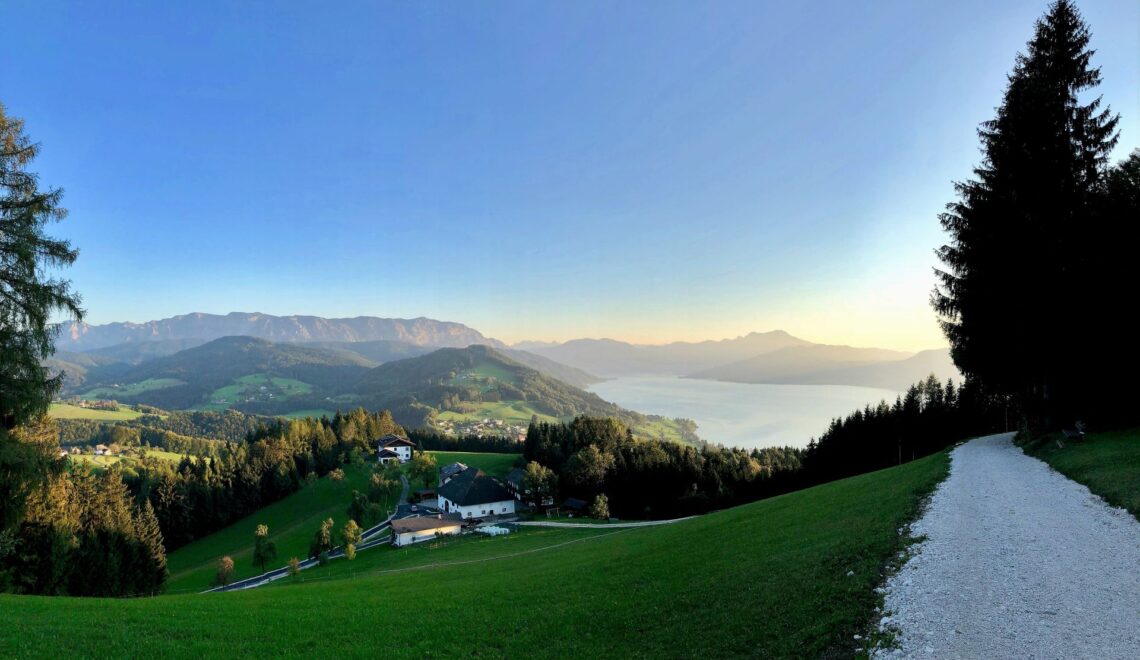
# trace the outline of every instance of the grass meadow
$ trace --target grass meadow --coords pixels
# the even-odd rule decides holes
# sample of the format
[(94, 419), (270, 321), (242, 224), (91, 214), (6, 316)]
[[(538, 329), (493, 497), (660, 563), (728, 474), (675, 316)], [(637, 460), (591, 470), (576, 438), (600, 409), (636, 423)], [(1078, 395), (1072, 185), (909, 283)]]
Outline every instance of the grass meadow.
[(81, 419), (101, 421), (121, 421), (132, 420), (142, 416), (142, 413), (123, 407), (116, 411), (85, 408), (63, 403), (52, 403), (49, 410), (49, 415), (57, 419)]
[(1056, 470), (1071, 479), (1085, 485), (1112, 505), (1125, 508), (1140, 520), (1140, 428), (1101, 433), (1090, 433), (1083, 442), (1065, 441), (1065, 448), (1058, 448), (1054, 436), (1049, 436), (1024, 444), (1026, 452), (1045, 461)]
[[(226, 554), (234, 559), (234, 581), (261, 574), (261, 569), (252, 564), (253, 533), (258, 524), (266, 524), (277, 549), (277, 560), (266, 566), (267, 570), (283, 566), (290, 557), (305, 558), (312, 538), (322, 520), (330, 517), (334, 519), (337, 534), (348, 518), (346, 513), (353, 490), (367, 491), (371, 464), (362, 466), (344, 466), (345, 478), (338, 482), (326, 476), (279, 501), (209, 536), (181, 547), (168, 555), (169, 578), (167, 589), (171, 592), (197, 592), (209, 587), (215, 574), (217, 560)], [(385, 509), (391, 507), (395, 502), (385, 502)]]
[[(764, 656), (844, 657), (856, 653), (853, 635), (863, 633), (873, 616), (884, 564), (902, 547), (897, 529), (916, 514), (920, 501), (948, 472), (948, 456), (943, 453), (916, 462), (664, 526), (618, 530), (561, 530), (420, 546), (385, 554), (382, 549), (362, 552), (356, 578), (319, 580), (234, 593), (174, 595), (128, 600), (0, 596), (9, 634), (0, 635), (0, 655), (111, 656), (373, 656), (716, 657)], [(244, 521), (232, 544), (192, 550), (202, 562), (250, 541), (253, 525), (269, 516), (260, 514)]]

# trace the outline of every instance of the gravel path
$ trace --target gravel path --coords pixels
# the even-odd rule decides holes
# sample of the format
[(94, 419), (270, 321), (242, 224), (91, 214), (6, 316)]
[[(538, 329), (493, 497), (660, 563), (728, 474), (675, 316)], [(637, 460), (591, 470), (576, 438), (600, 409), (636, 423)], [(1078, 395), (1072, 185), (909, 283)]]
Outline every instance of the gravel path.
[(1140, 658), (1140, 523), (1123, 510), (1109, 507), (1102, 500), (1011, 444), (1012, 433), (977, 438), (953, 450), (950, 477), (938, 487), (924, 516), (911, 527), (913, 535), (928, 537), (897, 575), (888, 581), (883, 626), (899, 628), (901, 648), (876, 652), (878, 657), (1031, 658)]

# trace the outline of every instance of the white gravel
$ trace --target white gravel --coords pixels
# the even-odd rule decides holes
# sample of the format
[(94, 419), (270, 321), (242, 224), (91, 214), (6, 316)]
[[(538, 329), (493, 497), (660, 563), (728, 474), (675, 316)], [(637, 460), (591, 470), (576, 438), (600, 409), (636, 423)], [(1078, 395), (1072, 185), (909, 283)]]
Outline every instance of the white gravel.
[(1125, 511), (1113, 507), (1012, 444), (1012, 433), (974, 439), (952, 451), (951, 475), (936, 491), (924, 516), (911, 527), (911, 533), (928, 539), (912, 549), (917, 553), (888, 581), (884, 617), (879, 627), (898, 631), (901, 648), (877, 650), (876, 657), (997, 658), (1140, 658), (1140, 523)]

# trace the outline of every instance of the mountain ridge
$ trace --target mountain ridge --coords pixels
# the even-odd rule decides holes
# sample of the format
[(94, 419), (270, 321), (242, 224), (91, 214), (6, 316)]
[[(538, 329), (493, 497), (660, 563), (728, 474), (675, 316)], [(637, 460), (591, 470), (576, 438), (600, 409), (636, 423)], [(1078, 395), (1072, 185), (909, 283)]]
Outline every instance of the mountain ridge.
[(228, 336), (248, 336), (282, 343), (321, 342), (349, 342), (393, 340), (420, 346), (453, 347), (481, 344), (506, 347), (503, 343), (461, 323), (419, 317), (412, 319), (387, 318), (368, 316), (329, 318), (310, 315), (277, 316), (263, 313), (231, 312), (224, 315), (194, 312), (167, 318), (142, 322), (118, 322), (96, 325), (73, 321), (63, 324), (56, 340), (56, 350), (81, 352), (95, 350), (125, 343), (173, 340), (212, 340)]

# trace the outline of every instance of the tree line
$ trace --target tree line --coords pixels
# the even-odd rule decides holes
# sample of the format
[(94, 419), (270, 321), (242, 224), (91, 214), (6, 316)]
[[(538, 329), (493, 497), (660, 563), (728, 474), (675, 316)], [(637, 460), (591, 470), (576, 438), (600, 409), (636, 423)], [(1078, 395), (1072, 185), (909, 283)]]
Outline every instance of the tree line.
[(1010, 397), (988, 392), (972, 380), (959, 387), (951, 380), (942, 383), (932, 375), (926, 380), (911, 386), (891, 404), (884, 401), (853, 412), (843, 418), (836, 418), (818, 439), (812, 439), (803, 455), (802, 486), (811, 485), (896, 465), (929, 455), (969, 437), (1005, 430), (1009, 423)]
[(600, 493), (608, 496), (609, 510), (619, 517), (668, 517), (698, 513), (755, 499), (783, 490), (785, 481), (795, 474), (801, 464), (803, 450), (788, 447), (746, 450), (709, 445), (698, 447), (653, 439), (636, 438), (625, 423), (617, 419), (580, 416), (568, 423), (531, 423), (524, 445), (524, 459), (550, 469), (557, 478), (558, 496), (594, 501)]
[(141, 459), (136, 475), (126, 481), (137, 498), (152, 505), (166, 540), (166, 548), (172, 550), (220, 529), (298, 490), (307, 484), (351, 462), (362, 462), (375, 448), (376, 441), (388, 433), (402, 433), (402, 428), (393, 421), (389, 412), (371, 413), (358, 409), (331, 418), (288, 420), (276, 420), (260, 427), (240, 443), (221, 443), (216, 456), (208, 460), (186, 457), (178, 464), (151, 458)]
[(619, 517), (669, 517), (701, 513), (777, 495), (832, 480), (896, 465), (929, 455), (969, 436), (1000, 430), (1007, 421), (1008, 397), (992, 394), (970, 383), (958, 388), (951, 380), (943, 383), (932, 377), (912, 386), (892, 403), (884, 401), (834, 421), (818, 440), (812, 439), (806, 449), (779, 447), (746, 450), (715, 445), (692, 446), (652, 439), (636, 438), (622, 420), (581, 416), (568, 423), (531, 423), (524, 446), (524, 458), (528, 463), (523, 484), (530, 502), (539, 506), (544, 498), (560, 499), (572, 496), (605, 508)]

